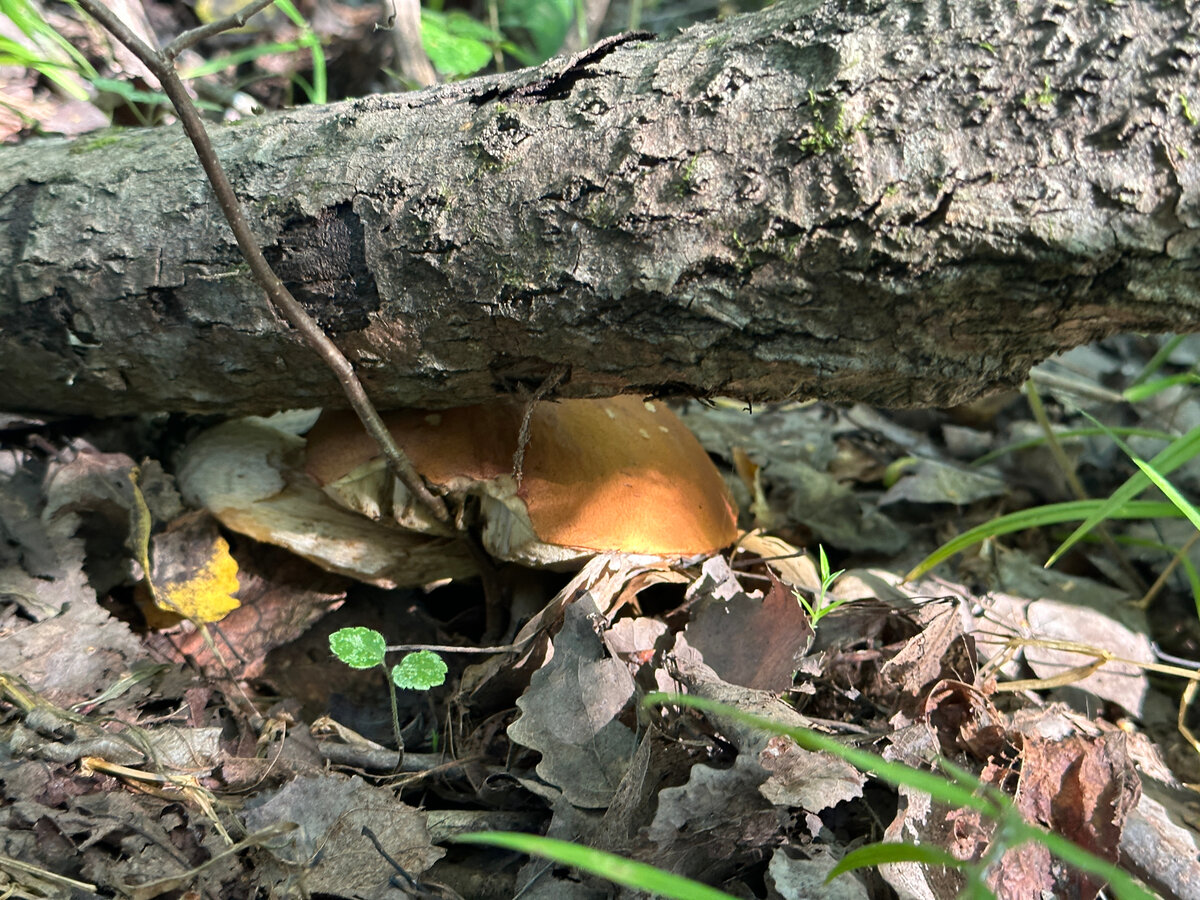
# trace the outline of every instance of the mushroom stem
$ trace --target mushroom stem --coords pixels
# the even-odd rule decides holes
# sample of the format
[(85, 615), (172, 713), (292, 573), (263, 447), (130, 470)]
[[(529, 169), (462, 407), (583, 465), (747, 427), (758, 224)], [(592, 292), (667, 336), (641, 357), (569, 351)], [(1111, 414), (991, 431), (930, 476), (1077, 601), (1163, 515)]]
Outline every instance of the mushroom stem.
[(476, 535), (464, 530), (460, 532), (460, 536), (479, 572), (485, 600), (485, 629), (482, 638), (484, 644), (498, 643), (507, 625), (507, 611), (510, 605), (511, 591), (492, 557), (486, 550)]

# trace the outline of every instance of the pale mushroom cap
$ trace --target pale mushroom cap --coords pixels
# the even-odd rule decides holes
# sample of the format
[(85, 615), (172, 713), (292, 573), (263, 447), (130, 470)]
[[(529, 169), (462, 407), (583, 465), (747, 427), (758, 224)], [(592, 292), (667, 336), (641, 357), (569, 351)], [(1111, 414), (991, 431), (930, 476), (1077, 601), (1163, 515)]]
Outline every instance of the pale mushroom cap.
[[(695, 437), (665, 405), (625, 396), (602, 400), (572, 400), (538, 403), (532, 416), (518, 497), (524, 501), (537, 538), (548, 545), (592, 551), (620, 550), (627, 553), (682, 557), (711, 552), (731, 543), (736, 537), (736, 515), (724, 481)], [(405, 411), (384, 414), (385, 422), (418, 471), (430, 482), (442, 486), (467, 478), (482, 481), (510, 476), (525, 406), (522, 402), (500, 400), (488, 405), (431, 412)], [(349, 412), (324, 414), (309, 434), (307, 471), (319, 484), (331, 483), (379, 455), (376, 446)]]

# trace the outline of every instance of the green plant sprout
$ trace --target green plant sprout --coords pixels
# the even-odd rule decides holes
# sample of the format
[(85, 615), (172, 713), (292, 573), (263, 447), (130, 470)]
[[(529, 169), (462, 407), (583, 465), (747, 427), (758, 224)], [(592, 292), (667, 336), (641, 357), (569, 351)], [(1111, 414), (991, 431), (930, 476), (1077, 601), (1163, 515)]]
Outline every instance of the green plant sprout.
[[(1049, 441), (1045, 435), (1011, 443), (991, 451), (976, 459), (971, 463), (971, 467), (982, 467), (1006, 455), (1044, 445)], [(1138, 427), (1112, 427), (1107, 430), (1122, 436), (1134, 436), (1169, 442), (1173, 440), (1175, 436), (1168, 432)], [(1055, 431), (1053, 435), (1061, 441), (1082, 437), (1091, 437), (1105, 434), (1106, 429), (1098, 427), (1082, 427)]]
[(266, 55), (289, 53), (306, 48), (311, 53), (313, 72), (312, 84), (298, 74), (292, 76), (305, 94), (309, 103), (315, 105), (322, 105), (328, 102), (326, 58), (318, 36), (291, 0), (275, 0), (275, 5), (301, 32), (294, 41), (256, 44), (204, 62), (179, 74), (182, 80), (188, 80), (202, 77), (255, 60)]
[(675, 187), (675, 191), (678, 196), (682, 198), (693, 189), (692, 183), (694, 179), (699, 158), (699, 154), (693, 154), (690, 158), (680, 169), (678, 178)]
[(1044, 76), (1042, 90), (1036, 95), (1027, 92), (1022, 99), (1022, 103), (1029, 109), (1035, 104), (1045, 107), (1053, 105), (1057, 99), (1057, 95), (1051, 90), (1050, 76)]
[(444, 683), (448, 669), (446, 663), (440, 655), (430, 650), (420, 650), (406, 655), (399, 664), (391, 669), (391, 681), (399, 688), (409, 690), (428, 690)]
[(818, 574), (821, 579), (821, 585), (814, 600), (810, 602), (799, 589), (794, 589), (793, 594), (808, 616), (812, 627), (816, 627), (821, 618), (848, 602), (848, 598), (836, 599), (827, 603), (827, 593), (837, 579), (844, 573), (845, 569), (834, 572), (830, 572), (830, 566), (823, 545), (818, 545)]
[[(91, 100), (90, 96), (84, 85), (89, 84), (97, 91), (114, 95), (126, 103), (133, 115), (144, 125), (152, 124), (140, 105), (165, 105), (169, 102), (164, 94), (137, 90), (130, 84), (119, 80), (102, 78), (87, 59), (52, 27), (28, 0), (0, 0), (0, 17), (6, 17), (24, 36), (32, 47), (0, 34), (0, 65), (21, 67), (34, 71), (54, 84), (58, 90), (75, 100)], [(75, 4), (70, 3), (78, 16), (85, 16)]]
[(33, 70), (53, 83), (67, 95), (76, 100), (88, 100), (88, 95), (78, 81), (92, 81), (98, 74), (85, 57), (46, 22), (39, 10), (26, 0), (0, 0), (0, 16), (6, 17), (41, 52), (37, 52), (10, 38), (0, 35), (0, 65), (21, 67)]
[(1177, 95), (1180, 103), (1182, 113), (1188, 124), (1195, 126), (1200, 121), (1192, 110), (1186, 95), (1181, 92)]
[(340, 629), (329, 636), (330, 651), (343, 663), (355, 669), (369, 669), (378, 666), (384, 669), (389, 690), (393, 729), (398, 749), (403, 747), (399, 719), (396, 689), (415, 690), (428, 690), (444, 683), (448, 669), (443, 659), (434, 651), (424, 650), (409, 653), (388, 672), (384, 661), (388, 648), (382, 634), (376, 630), (359, 626)]
[[(808, 99), (813, 121), (813, 134), (801, 139), (797, 144), (801, 150), (814, 155), (820, 156), (835, 149), (846, 142), (853, 134), (863, 128), (869, 116), (865, 115), (853, 124), (846, 124), (844, 107), (831, 101), (821, 101), (814, 90), (808, 89)], [(838, 113), (832, 127), (826, 125), (828, 114), (836, 104)]]
[[(47, 23), (38, 10), (26, 0), (0, 0), (0, 17), (7, 17), (40, 52), (36, 52), (12, 39), (0, 35), (0, 65), (14, 65), (36, 71), (73, 99), (90, 100), (83, 84), (90, 84), (96, 91), (118, 97), (126, 104), (142, 125), (153, 124), (140, 107), (147, 106), (170, 107), (170, 102), (162, 92), (139, 90), (127, 81), (102, 77), (83, 55)], [(312, 53), (313, 75), (312, 85), (297, 75), (296, 80), (313, 104), (327, 103), (327, 81), (325, 57), (318, 37), (291, 0), (276, 0), (276, 5), (302, 31), (295, 41), (272, 44), (261, 44), (197, 66), (181, 76), (185, 79), (201, 77), (266, 55), (307, 49)], [(198, 102), (198, 108), (209, 110), (219, 109), (213, 103)], [(77, 5), (70, 3), (77, 15), (86, 18)]]

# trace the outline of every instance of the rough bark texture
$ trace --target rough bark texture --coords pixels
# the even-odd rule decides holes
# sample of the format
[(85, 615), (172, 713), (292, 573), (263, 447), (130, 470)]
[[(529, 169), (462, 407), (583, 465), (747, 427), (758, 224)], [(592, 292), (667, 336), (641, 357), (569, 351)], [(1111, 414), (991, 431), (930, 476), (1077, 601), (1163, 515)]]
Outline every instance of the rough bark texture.
[[(619, 41), (536, 69), (408, 94), (294, 111), (215, 130), (216, 145), (278, 271), (347, 351), (382, 406), (463, 404), (533, 384), (568, 365), (567, 395), (635, 390), (777, 398), (801, 395), (893, 405), (946, 404), (1020, 379), (1032, 363), (1058, 350), (1120, 330), (1193, 330), (1200, 327), (1200, 149), (1194, 117), (1200, 110), (1200, 43), (1196, 0), (845, 2), (782, 2), (763, 13), (693, 28), (672, 39)], [(0, 403), (11, 409), (108, 414), (159, 409), (244, 412), (338, 401), (338, 386), (252, 286), (186, 141), (175, 128), (64, 142), (45, 141), (0, 151)]]

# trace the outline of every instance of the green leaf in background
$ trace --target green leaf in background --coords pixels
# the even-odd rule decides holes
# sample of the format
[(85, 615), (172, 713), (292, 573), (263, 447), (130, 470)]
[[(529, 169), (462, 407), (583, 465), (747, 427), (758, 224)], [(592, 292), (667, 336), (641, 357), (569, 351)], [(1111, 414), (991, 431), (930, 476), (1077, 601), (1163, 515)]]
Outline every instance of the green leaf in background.
[(1129, 387), (1123, 393), (1124, 398), (1131, 403), (1141, 402), (1171, 387), (1182, 384), (1191, 385), (1200, 384), (1200, 375), (1193, 372), (1188, 372), (1158, 379)]
[(519, 31), (526, 33), (535, 52), (534, 63), (539, 63), (558, 53), (562, 46), (575, 14), (576, 6), (574, 0), (500, 0), (500, 26), (508, 34)]
[[(1069, 536), (1049, 558), (1045, 567), (1051, 567), (1071, 546), (1100, 522), (1110, 518), (1122, 518), (1118, 510), (1132, 506), (1129, 501), (1147, 488), (1152, 482), (1142, 471), (1131, 477), (1124, 483)], [(1149, 461), (1149, 465), (1161, 476), (1165, 476), (1181, 465), (1200, 455), (1200, 425), (1174, 441)]]
[(46, 22), (40, 11), (26, 0), (0, 0), (0, 18), (7, 18), (37, 49), (32, 49), (5, 35), (0, 44), (0, 65), (14, 65), (34, 70), (53, 82), (67, 95), (77, 100), (88, 100), (88, 95), (77, 79), (91, 80), (97, 73), (84, 56)]
[(327, 86), (326, 59), (319, 38), (291, 0), (275, 0), (275, 4), (301, 31), (298, 43), (309, 49), (312, 55), (313, 77), (311, 85), (298, 81), (313, 105), (323, 105), (328, 101)]
[(1178, 518), (1182, 515), (1172, 503), (1159, 501), (1123, 501), (1121, 505), (1112, 508), (1109, 500), (1088, 500), (1057, 503), (1004, 515), (968, 530), (940, 546), (905, 575), (905, 580), (915, 580), (945, 560), (972, 545), (991, 538), (1030, 528), (1047, 526), (1086, 519), (1100, 511), (1105, 511), (1104, 518), (1127, 519)]
[(448, 669), (446, 663), (437, 653), (427, 650), (422, 650), (407, 654), (399, 665), (394, 666), (391, 673), (392, 682), (401, 689), (414, 690), (427, 690), (444, 684)]
[(421, 14), (422, 34), (422, 44), (434, 67), (441, 74), (462, 77), (472, 75), (485, 67), (493, 58), (493, 45), (502, 41), (501, 36), (491, 29), (460, 11), (445, 14), (423, 9)]
[(353, 627), (338, 630), (329, 636), (330, 651), (341, 661), (352, 668), (365, 669), (382, 664), (386, 651), (386, 642), (382, 634), (375, 630), (364, 627)]

